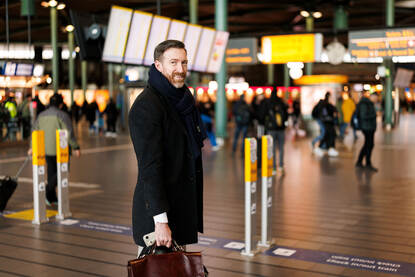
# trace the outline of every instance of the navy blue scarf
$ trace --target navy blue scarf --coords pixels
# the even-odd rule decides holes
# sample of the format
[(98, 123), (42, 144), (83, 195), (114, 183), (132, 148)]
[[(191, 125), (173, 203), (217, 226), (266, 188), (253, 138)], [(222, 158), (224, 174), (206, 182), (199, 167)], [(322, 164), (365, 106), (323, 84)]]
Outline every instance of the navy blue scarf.
[(185, 127), (190, 144), (190, 149), (195, 159), (200, 156), (203, 145), (203, 140), (207, 138), (207, 134), (204, 128), (199, 114), (195, 106), (195, 102), (193, 96), (185, 84), (182, 88), (175, 88), (162, 73), (157, 70), (154, 64), (150, 67), (149, 76), (149, 84), (168, 100), (178, 113)]

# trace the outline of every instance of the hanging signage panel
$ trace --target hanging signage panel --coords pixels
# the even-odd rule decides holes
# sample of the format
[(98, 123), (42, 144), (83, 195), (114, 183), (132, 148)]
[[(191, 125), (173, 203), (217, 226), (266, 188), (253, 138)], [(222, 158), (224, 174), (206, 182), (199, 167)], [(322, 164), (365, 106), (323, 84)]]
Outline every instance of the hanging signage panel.
[(415, 28), (398, 28), (394, 29), (375, 30), (363, 31), (353, 31), (349, 32), (349, 48), (352, 58), (357, 59), (363, 59), (383, 57), (415, 56)]
[(192, 68), (199, 43), (199, 39), (202, 31), (202, 27), (198, 25), (188, 24), (187, 32), (186, 33), (184, 43), (187, 51), (188, 65), (188, 70), (191, 70)]
[(226, 54), (226, 63), (229, 64), (239, 65), (246, 64), (257, 64), (257, 38), (239, 38), (237, 39), (230, 39), (227, 47)]
[(264, 57), (263, 63), (268, 64), (284, 64), (290, 62), (314, 62), (320, 60), (322, 48), (322, 34), (295, 34), (293, 35), (284, 35), (268, 36), (262, 37), (262, 53)]
[(178, 40), (183, 42), (185, 35), (187, 27), (187, 23), (183, 21), (175, 20), (173, 19), (171, 22), (168, 37), (167, 39), (172, 40)]
[(224, 58), (225, 52), (227, 45), (229, 36), (229, 32), (221, 31), (217, 31), (212, 51), (211, 52), (207, 71), (211, 73), (215, 73), (219, 72), (221, 66)]
[(216, 31), (214, 29), (208, 28), (203, 28), (200, 40), (199, 45), (194, 64), (192, 68), (192, 70), (199, 71), (206, 71), (209, 59), (210, 54), (215, 36)]
[(154, 60), (154, 51), (157, 45), (162, 42), (166, 40), (171, 20), (170, 18), (164, 17), (159, 16), (155, 15), (152, 24), (148, 40), (144, 61), (144, 65), (149, 65), (153, 64)]
[(127, 39), (128, 32), (130, 27), (130, 23), (132, 14), (132, 9), (125, 8), (116, 6), (113, 6), (111, 10), (107, 34), (107, 38), (105, 41), (103, 55), (103, 61), (112, 62), (122, 62), (125, 50)]
[(130, 30), (126, 49), (126, 53), (124, 58), (124, 62), (130, 64), (134, 64), (141, 65), (143, 62), (146, 47), (149, 33), (153, 15), (149, 13), (134, 11), (133, 17)]

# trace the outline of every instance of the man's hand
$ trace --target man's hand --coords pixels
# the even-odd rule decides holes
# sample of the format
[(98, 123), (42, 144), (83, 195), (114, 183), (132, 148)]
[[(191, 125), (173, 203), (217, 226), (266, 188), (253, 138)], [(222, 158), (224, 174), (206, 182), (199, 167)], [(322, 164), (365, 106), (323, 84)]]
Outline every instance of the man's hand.
[(168, 248), (170, 248), (171, 247), (172, 239), (171, 231), (168, 225), (168, 223), (156, 223), (155, 226), (155, 231), (156, 245), (159, 246), (165, 246)]
[(75, 151), (74, 149), (74, 153), (77, 158), (79, 158), (81, 154), (80, 149), (76, 149)]
[(27, 152), (28, 157), (29, 156), (32, 155), (32, 148), (30, 148)]

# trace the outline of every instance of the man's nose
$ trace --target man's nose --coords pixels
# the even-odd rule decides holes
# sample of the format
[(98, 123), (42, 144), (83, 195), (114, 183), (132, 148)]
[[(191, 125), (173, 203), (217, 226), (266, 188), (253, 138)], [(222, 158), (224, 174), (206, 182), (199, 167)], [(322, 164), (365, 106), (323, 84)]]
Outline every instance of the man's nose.
[(185, 72), (186, 65), (181, 63), (178, 63), (177, 67), (176, 65), (176, 70), (178, 73), (182, 73)]

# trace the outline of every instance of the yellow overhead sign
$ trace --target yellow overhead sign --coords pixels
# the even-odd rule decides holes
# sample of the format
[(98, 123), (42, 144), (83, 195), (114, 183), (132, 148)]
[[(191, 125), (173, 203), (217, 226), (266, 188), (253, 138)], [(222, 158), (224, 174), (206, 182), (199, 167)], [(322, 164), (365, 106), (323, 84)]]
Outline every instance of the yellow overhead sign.
[(348, 82), (348, 76), (344, 75), (305, 75), (300, 78), (296, 80), (294, 80), (294, 84), (297, 85), (308, 85), (327, 84), (334, 83), (339, 84), (343, 84)]
[(295, 34), (293, 35), (279, 35), (262, 37), (262, 47), (263, 63), (268, 64), (281, 64), (291, 62), (312, 62), (320, 60), (322, 48), (322, 34)]

